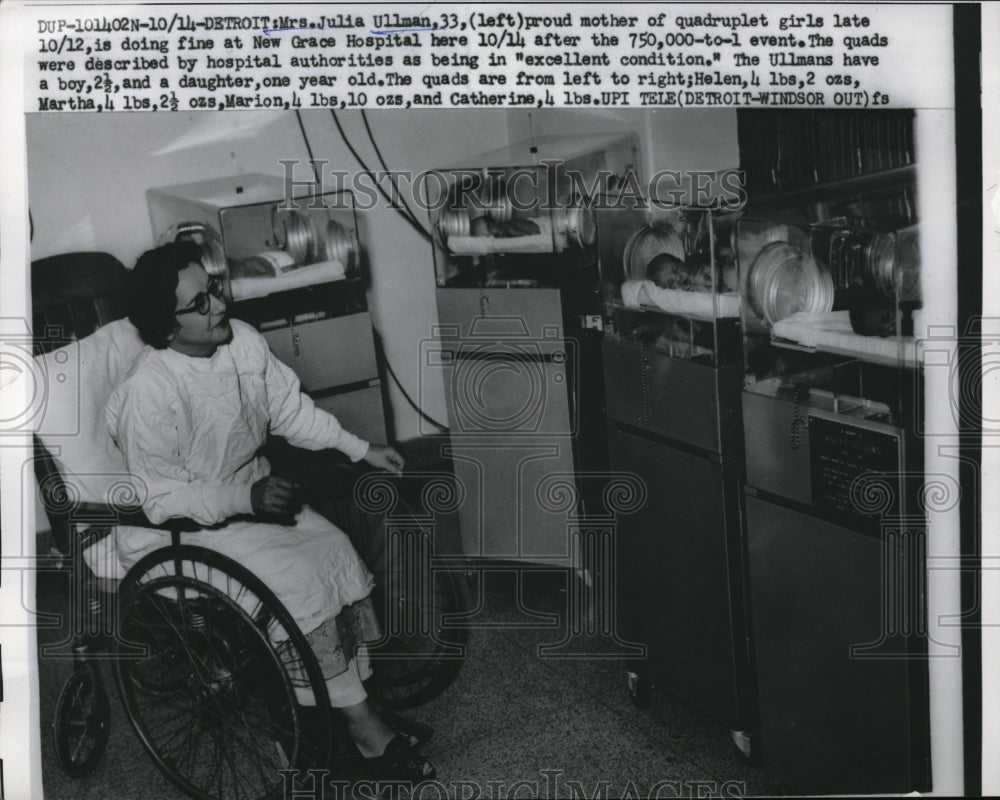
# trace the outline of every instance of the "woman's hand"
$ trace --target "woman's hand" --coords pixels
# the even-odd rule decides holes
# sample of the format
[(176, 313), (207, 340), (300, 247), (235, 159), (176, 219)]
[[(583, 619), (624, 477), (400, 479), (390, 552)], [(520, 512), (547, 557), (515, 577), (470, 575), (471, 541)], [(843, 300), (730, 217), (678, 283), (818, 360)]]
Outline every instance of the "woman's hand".
[(384, 470), (396, 475), (401, 474), (405, 464), (405, 460), (396, 450), (391, 447), (383, 445), (370, 445), (368, 452), (362, 459), (367, 463), (376, 468)]
[(301, 502), (298, 484), (278, 476), (268, 476), (253, 483), (251, 490), (251, 501), (254, 514), (262, 516), (295, 516), (301, 508)]

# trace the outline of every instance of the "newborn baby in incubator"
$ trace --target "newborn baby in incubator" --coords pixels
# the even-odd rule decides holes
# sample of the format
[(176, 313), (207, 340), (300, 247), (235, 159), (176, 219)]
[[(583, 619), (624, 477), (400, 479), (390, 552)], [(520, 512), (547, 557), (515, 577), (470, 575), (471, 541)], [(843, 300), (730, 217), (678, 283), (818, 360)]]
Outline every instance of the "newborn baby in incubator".
[[(658, 288), (685, 291), (709, 292), (713, 291), (712, 278), (712, 269), (710, 263), (687, 263), (670, 254), (661, 253), (649, 261), (646, 271), (646, 278), (654, 283)], [(715, 289), (721, 292), (736, 290), (736, 279), (735, 270), (732, 265), (722, 265)]]
[(526, 218), (513, 217), (505, 222), (498, 221), (485, 216), (481, 216), (471, 220), (470, 227), (470, 235), (482, 237), (487, 236), (498, 238), (511, 238), (534, 235), (540, 232), (539, 226), (531, 220)]

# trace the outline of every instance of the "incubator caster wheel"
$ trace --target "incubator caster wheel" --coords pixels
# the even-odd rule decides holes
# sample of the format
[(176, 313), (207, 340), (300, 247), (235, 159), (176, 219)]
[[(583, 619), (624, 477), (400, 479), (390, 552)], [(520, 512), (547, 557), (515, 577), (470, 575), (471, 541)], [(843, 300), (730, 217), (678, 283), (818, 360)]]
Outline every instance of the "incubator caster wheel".
[(62, 769), (72, 777), (86, 777), (97, 767), (103, 757), (109, 738), (110, 706), (97, 666), (88, 664), (75, 670), (65, 683), (57, 700), (53, 732), (56, 754)]
[(633, 672), (627, 673), (629, 691), (633, 704), (640, 709), (648, 709), (651, 703), (651, 685), (647, 678)]

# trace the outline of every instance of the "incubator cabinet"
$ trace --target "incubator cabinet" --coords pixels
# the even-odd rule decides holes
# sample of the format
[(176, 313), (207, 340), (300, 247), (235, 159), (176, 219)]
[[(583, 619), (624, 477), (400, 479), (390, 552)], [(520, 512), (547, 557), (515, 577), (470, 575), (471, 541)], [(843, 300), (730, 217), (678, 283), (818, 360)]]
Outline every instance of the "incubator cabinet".
[(729, 727), (736, 745), (748, 753), (753, 722), (744, 598), (744, 564), (740, 533), (740, 487), (743, 473), (740, 395), (742, 384), (741, 340), (735, 257), (731, 244), (738, 214), (708, 208), (660, 207), (639, 220), (609, 213), (599, 223), (616, 229), (622, 242), (613, 290), (607, 298), (603, 351), (611, 471), (636, 475), (645, 486), (645, 502), (636, 513), (620, 516), (617, 527), (619, 632), (647, 648), (647, 657), (630, 663), (633, 694), (640, 702), (651, 684), (692, 704)]
[(925, 587), (926, 553), (922, 444), (917, 438), (922, 374), (913, 330), (920, 317), (919, 245), (914, 228), (892, 230), (870, 219), (835, 218), (813, 223), (743, 218), (737, 230), (745, 368), (743, 402), (746, 460), (745, 506), (752, 633), (764, 768), (769, 777), (803, 793), (863, 793), (923, 791), (929, 787)]
[[(467, 494), (459, 513), (466, 556), (564, 567), (574, 565), (569, 518), (599, 507), (602, 498), (589, 496), (586, 482), (575, 482), (576, 475), (607, 470), (601, 349), (602, 294), (605, 289), (606, 244), (596, 230), (603, 193), (619, 190), (629, 176), (635, 177), (639, 160), (638, 138), (633, 134), (537, 137), (438, 171), (445, 180), (427, 200), (432, 217), (439, 326), (424, 355), (422, 369), (444, 381), (455, 471)], [(580, 496), (569, 510), (552, 501), (545, 487), (571, 485)]]

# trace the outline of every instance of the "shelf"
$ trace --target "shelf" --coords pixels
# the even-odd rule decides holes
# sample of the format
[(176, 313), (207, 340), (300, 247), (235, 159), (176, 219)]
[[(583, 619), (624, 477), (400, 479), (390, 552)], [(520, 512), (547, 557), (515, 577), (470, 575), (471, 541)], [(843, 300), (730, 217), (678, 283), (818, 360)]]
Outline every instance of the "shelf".
[(301, 315), (319, 312), (325, 317), (343, 316), (367, 311), (364, 279), (360, 276), (351, 276), (332, 282), (322, 283), (288, 290), (265, 296), (240, 300), (233, 303), (231, 307), (233, 316), (259, 326), (279, 319), (292, 319)]
[(785, 191), (778, 190), (764, 194), (758, 194), (749, 198), (747, 208), (752, 209), (760, 205), (775, 206), (799, 205), (830, 199), (839, 199), (869, 192), (897, 188), (916, 183), (917, 169), (915, 163), (906, 166), (818, 184), (813, 186)]
[(916, 222), (916, 174), (912, 110), (776, 110), (742, 109), (737, 114), (740, 161), (750, 210), (758, 212), (796, 214), (809, 223), (841, 216), (865, 219), (881, 228), (905, 227)]
[(912, 337), (900, 337), (882, 338), (832, 330), (785, 327), (780, 328), (781, 333), (772, 333), (772, 342), (775, 346), (807, 352), (821, 352), (893, 367), (918, 367), (921, 362), (916, 346), (916, 340)]

